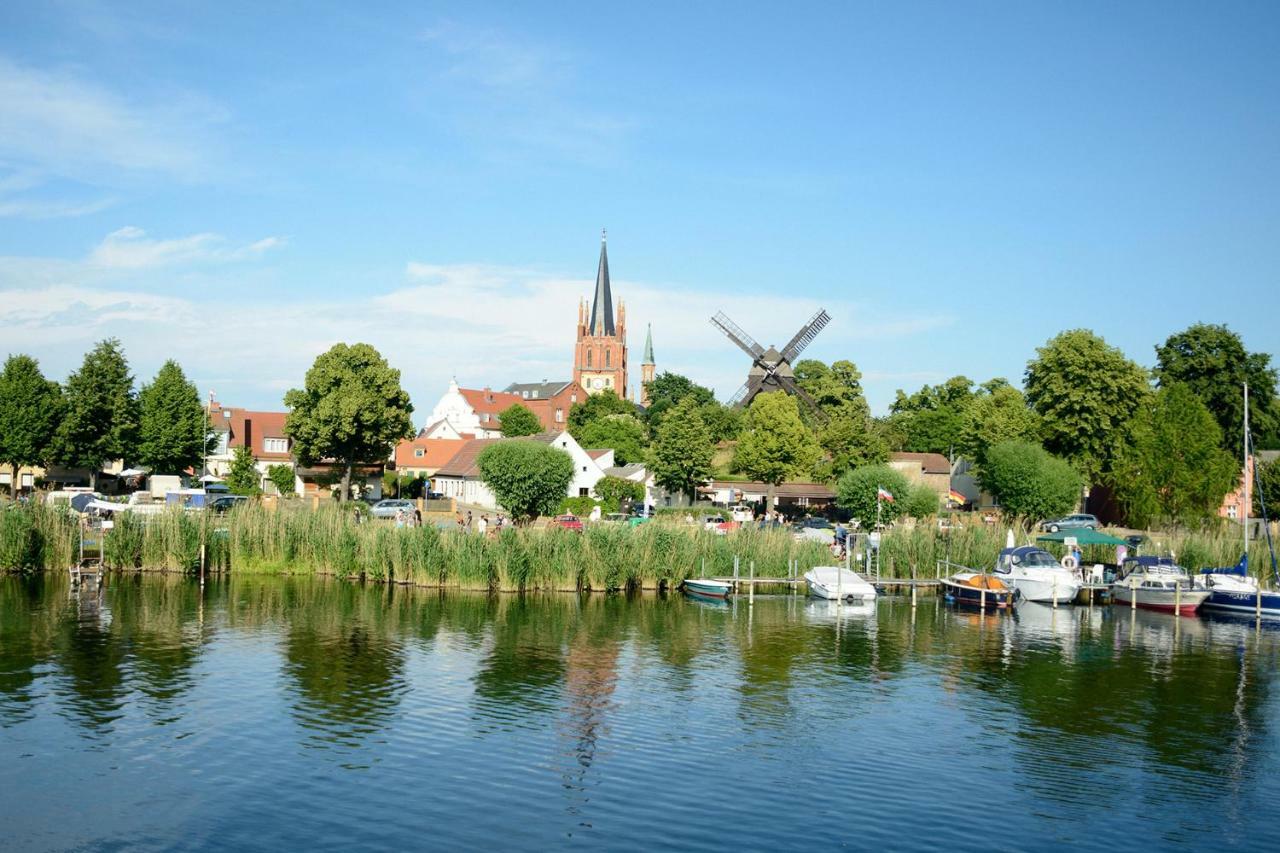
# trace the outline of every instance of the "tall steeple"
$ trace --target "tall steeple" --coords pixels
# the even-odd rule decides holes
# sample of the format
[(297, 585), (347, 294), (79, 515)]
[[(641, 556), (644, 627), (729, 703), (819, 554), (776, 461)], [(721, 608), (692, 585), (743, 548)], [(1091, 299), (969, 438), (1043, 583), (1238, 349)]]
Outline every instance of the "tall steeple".
[(616, 334), (606, 246), (606, 232), (602, 229), (602, 241), (594, 299), (592, 303), (588, 334), (598, 336), (612, 336)]
[(642, 364), (655, 364), (653, 350), (651, 328), (651, 324), (648, 323)]
[(649, 386), (655, 380), (656, 368), (652, 343), (651, 323), (647, 328), (643, 360), (641, 366), (641, 378), (640, 403), (647, 408), (651, 401)]

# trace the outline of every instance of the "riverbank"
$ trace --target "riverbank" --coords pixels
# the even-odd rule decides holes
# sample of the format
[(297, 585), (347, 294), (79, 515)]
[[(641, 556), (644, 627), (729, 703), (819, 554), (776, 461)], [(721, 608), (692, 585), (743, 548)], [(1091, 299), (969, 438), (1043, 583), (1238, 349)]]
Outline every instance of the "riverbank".
[[(786, 577), (793, 561), (803, 570), (832, 562), (828, 549), (818, 542), (796, 540), (789, 532), (748, 528), (721, 535), (672, 520), (639, 525), (594, 524), (581, 533), (554, 528), (512, 528), (487, 536), (432, 527), (400, 528), (389, 522), (356, 522), (354, 514), (335, 505), (311, 509), (301, 505), (266, 506), (254, 503), (222, 516), (179, 511), (144, 517), (122, 512), (103, 538), (104, 563), (110, 570), (196, 572), (203, 566), (210, 573), (324, 575), (455, 589), (504, 591), (657, 589), (674, 587), (687, 577), (732, 575), (736, 557), (745, 576), (753, 562), (756, 576)], [(886, 531), (881, 545), (880, 570), (885, 577), (933, 577), (940, 559), (978, 568), (993, 565), (1005, 539), (1004, 528), (977, 524), (942, 532), (929, 523)], [(77, 520), (63, 511), (40, 506), (20, 506), (0, 511), (0, 571), (64, 571), (80, 557)], [(1149, 533), (1154, 552), (1175, 554), (1187, 569), (1234, 564), (1239, 559), (1240, 539), (1225, 534)], [(1113, 549), (1087, 549), (1086, 561), (1112, 562)]]

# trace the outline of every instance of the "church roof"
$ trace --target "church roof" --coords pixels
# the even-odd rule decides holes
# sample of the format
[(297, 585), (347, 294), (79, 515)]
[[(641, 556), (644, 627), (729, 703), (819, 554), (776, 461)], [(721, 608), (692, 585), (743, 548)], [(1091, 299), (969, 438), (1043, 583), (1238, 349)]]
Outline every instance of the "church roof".
[(652, 341), (651, 324), (649, 324), (647, 328), (643, 360), (642, 364), (655, 364)]
[(549, 382), (545, 381), (538, 383), (512, 383), (504, 389), (504, 393), (516, 394), (527, 400), (546, 399), (556, 396), (570, 384), (571, 380)]
[(592, 304), (588, 333), (597, 336), (612, 336), (616, 334), (608, 265), (607, 250), (603, 234), (594, 296)]

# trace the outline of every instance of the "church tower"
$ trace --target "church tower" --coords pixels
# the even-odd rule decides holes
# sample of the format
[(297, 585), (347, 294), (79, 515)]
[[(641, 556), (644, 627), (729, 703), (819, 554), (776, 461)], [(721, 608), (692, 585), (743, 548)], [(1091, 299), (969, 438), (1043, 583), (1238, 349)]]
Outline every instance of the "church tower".
[(647, 408), (650, 403), (649, 383), (654, 381), (656, 368), (653, 351), (651, 328), (651, 323), (647, 328), (643, 360), (641, 366), (641, 404)]
[(619, 301), (615, 319), (609, 274), (605, 236), (603, 232), (594, 298), (589, 307), (582, 301), (579, 306), (573, 375), (574, 380), (591, 395), (610, 389), (624, 400), (627, 396), (627, 353), (625, 319), (625, 306)]

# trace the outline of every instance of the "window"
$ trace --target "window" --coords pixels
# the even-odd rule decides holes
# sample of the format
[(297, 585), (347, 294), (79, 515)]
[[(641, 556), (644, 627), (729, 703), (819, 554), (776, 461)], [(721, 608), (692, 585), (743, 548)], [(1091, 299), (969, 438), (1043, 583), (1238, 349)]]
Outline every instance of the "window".
[(584, 487), (579, 489), (579, 497), (589, 497), (589, 490)]
[(284, 453), (288, 451), (288, 439), (284, 438), (264, 438), (264, 452), (271, 453)]
[(484, 413), (482, 416), (482, 421), (487, 423), (490, 419), (490, 415), (488, 413)]
[(571, 394), (571, 404), (577, 402), (576, 392)]
[(414, 458), (422, 458), (425, 454), (425, 450), (422, 448), (414, 448)]
[(605, 366), (607, 367), (611, 366), (611, 350), (605, 350)]
[(586, 356), (586, 362), (588, 367), (593, 366), (593, 352), (590, 350), (588, 350)]
[(521, 393), (524, 399), (528, 399), (529, 395), (529, 391), (525, 390)]
[(555, 416), (555, 421), (558, 423), (563, 421), (563, 409), (556, 409)]
[(585, 466), (582, 466), (582, 470), (584, 473), (588, 471), (587, 466), (583, 465)]

